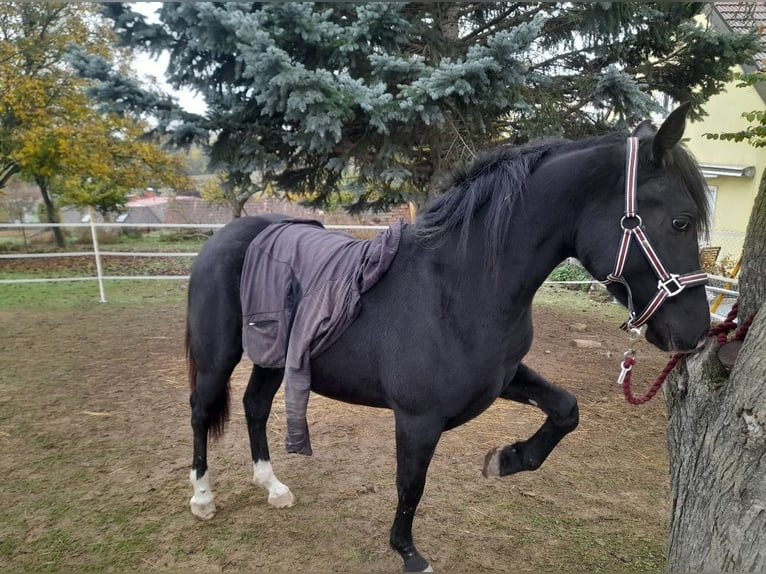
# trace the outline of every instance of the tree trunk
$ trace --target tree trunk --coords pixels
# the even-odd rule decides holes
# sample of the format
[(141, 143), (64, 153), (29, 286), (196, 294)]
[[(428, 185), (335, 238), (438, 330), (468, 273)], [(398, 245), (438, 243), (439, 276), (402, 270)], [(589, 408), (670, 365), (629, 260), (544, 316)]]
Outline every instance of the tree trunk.
[(461, 7), (455, 4), (446, 2), (441, 4), (436, 5), (437, 9), (436, 13), (443, 38), (453, 45), (458, 41), (460, 32), (459, 23), (459, 14)]
[(0, 190), (5, 188), (12, 176), (20, 171), (20, 167), (18, 163), (13, 161), (9, 161), (0, 167)]
[[(44, 204), (45, 205), (49, 223), (55, 224), (59, 222), (55, 207), (48, 188), (48, 183), (44, 178), (39, 178), (35, 181), (40, 189)], [(52, 227), (57, 246), (61, 248), (65, 247), (65, 243), (63, 233), (60, 227)]]
[(231, 201), (232, 213), (234, 219), (241, 218), (243, 213), (245, 203), (246, 203), (249, 198), (249, 196), (243, 199), (239, 197), (233, 197)]
[(743, 252), (743, 263), (740, 275), (740, 315), (743, 319), (748, 317), (759, 308), (766, 299), (766, 169), (760, 183), (759, 192), (755, 199), (748, 226)]
[(735, 364), (729, 374), (719, 361), (717, 344), (712, 340), (703, 352), (688, 360), (687, 367), (668, 378), (665, 395), (668, 405), (668, 438), (670, 455), (671, 505), (667, 566), (668, 571), (766, 571), (766, 363), (763, 359), (766, 355), (766, 178), (763, 178), (754, 206), (746, 236), (740, 285), (740, 324), (755, 311), (759, 311), (748, 333)]

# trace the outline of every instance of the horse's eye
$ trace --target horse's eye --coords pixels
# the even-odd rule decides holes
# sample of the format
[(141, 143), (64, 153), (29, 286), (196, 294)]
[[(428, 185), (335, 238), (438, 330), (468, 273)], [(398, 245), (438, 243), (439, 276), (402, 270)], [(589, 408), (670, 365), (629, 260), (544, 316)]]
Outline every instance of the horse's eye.
[(679, 231), (684, 231), (688, 230), (690, 226), (690, 222), (688, 218), (684, 217), (677, 217), (672, 220), (672, 224), (675, 229)]

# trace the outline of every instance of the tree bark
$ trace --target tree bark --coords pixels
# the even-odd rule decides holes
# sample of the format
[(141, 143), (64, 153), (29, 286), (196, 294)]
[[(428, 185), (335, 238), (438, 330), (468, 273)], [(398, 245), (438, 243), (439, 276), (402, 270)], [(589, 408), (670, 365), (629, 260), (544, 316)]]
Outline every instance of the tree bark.
[(0, 190), (5, 188), (12, 176), (20, 171), (20, 167), (18, 163), (13, 161), (9, 161), (0, 167)]
[[(36, 183), (40, 189), (48, 218), (48, 222), (55, 224), (59, 222), (55, 207), (50, 194), (47, 181), (43, 178), (37, 178)], [(61, 248), (65, 247), (65, 243), (63, 233), (60, 227), (52, 227), (52, 228), (57, 246)]]
[(668, 406), (668, 439), (670, 454), (671, 504), (667, 565), (668, 571), (766, 571), (766, 360), (766, 208), (766, 177), (761, 183), (748, 227), (743, 256), (743, 271), (740, 281), (740, 324), (754, 312), (758, 311), (731, 372), (726, 370), (719, 360), (717, 343), (712, 339), (703, 352), (688, 360), (686, 367), (667, 379), (665, 394)]
[(459, 20), (460, 6), (452, 3), (445, 3), (441, 4), (436, 4), (437, 10), (437, 16), (442, 35), (445, 40), (454, 46), (458, 42), (460, 33), (459, 24)]
[(747, 229), (746, 238), (743, 250), (743, 263), (740, 275), (740, 298), (739, 312), (743, 320), (759, 309), (766, 297), (766, 169), (759, 185), (759, 192), (756, 196)]
[(757, 317), (729, 377), (717, 357), (717, 345), (711, 344), (701, 355), (690, 362), (687, 371), (671, 378), (666, 389), (669, 412), (669, 428), (671, 483), (671, 510), (667, 565), (668, 571), (763, 571), (766, 567), (766, 426), (766, 364), (762, 359), (766, 354), (766, 311)]

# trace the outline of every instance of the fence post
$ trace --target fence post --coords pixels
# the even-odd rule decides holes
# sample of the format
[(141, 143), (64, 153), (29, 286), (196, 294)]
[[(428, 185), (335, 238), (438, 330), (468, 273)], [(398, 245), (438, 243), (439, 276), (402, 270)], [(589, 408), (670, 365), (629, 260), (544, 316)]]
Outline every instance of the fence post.
[(103, 278), (101, 262), (96, 229), (94, 219), (93, 209), (89, 205), (89, 217), (93, 248), (96, 264), (97, 276), (99, 288), (100, 300), (101, 304), (106, 302), (103, 282)]

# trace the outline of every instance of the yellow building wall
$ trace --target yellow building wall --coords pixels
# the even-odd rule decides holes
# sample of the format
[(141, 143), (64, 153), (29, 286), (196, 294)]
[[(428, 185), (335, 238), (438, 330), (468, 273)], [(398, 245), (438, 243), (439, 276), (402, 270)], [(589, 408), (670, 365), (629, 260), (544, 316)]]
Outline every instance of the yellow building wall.
[(749, 126), (747, 120), (740, 115), (744, 112), (766, 109), (766, 103), (753, 87), (736, 87), (737, 82), (730, 82), (724, 91), (710, 99), (702, 108), (709, 114), (700, 121), (688, 123), (685, 133), (686, 144), (699, 163), (755, 167), (754, 177), (748, 178), (719, 176), (707, 179), (707, 183), (717, 189), (713, 226), (710, 244), (721, 246), (721, 258), (728, 257), (736, 260), (740, 255), (750, 213), (766, 163), (766, 150), (756, 148), (745, 142), (735, 142), (706, 139), (703, 134), (710, 133), (737, 132)]

